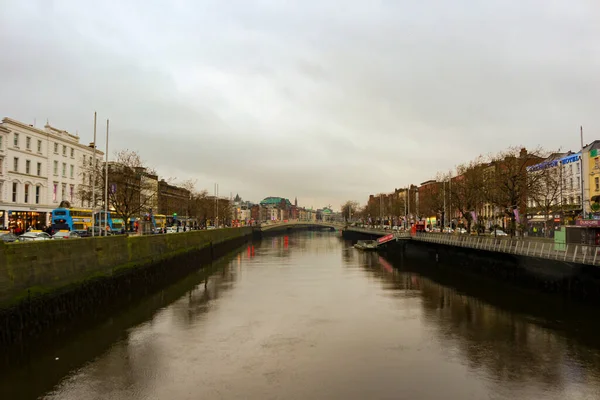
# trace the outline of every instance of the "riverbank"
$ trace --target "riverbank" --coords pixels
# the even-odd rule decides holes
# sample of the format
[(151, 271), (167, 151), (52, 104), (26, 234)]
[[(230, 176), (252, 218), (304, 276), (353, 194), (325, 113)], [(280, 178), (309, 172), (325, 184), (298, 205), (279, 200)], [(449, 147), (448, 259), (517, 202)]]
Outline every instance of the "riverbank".
[[(452, 273), (459, 274), (463, 273), (474, 274), (538, 292), (570, 297), (590, 303), (600, 303), (600, 267), (593, 265), (583, 264), (571, 261), (573, 256), (550, 258), (517, 254), (510, 252), (492, 251), (488, 249), (454, 245), (445, 243), (419, 240), (403, 240), (396, 242), (392, 242), (378, 249), (379, 253), (397, 261), (408, 259), (423, 263), (428, 263), (441, 269), (446, 267)], [(374, 239), (382, 235), (377, 233), (367, 233), (352, 231), (344, 231), (344, 237), (349, 240)], [(500, 238), (500, 246), (507, 246), (504, 240)]]
[(252, 235), (252, 228), (234, 228), (206, 231), (198, 231), (175, 234), (128, 237), (122, 236), (87, 238), (72, 240), (33, 242), (16, 244), (0, 244), (0, 327), (0, 346), (18, 342), (39, 335), (51, 327), (85, 313), (90, 313), (117, 298), (130, 295), (141, 287), (155, 284), (182, 276), (199, 265), (209, 263), (216, 257), (246, 240)]

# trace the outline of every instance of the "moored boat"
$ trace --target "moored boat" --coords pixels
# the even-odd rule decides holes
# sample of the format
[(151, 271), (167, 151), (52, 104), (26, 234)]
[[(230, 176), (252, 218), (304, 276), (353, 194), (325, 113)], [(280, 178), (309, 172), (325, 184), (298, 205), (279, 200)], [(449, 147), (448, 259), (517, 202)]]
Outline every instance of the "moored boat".
[(360, 250), (366, 251), (369, 250), (376, 250), (378, 245), (377, 241), (373, 240), (360, 240), (353, 246), (356, 248)]

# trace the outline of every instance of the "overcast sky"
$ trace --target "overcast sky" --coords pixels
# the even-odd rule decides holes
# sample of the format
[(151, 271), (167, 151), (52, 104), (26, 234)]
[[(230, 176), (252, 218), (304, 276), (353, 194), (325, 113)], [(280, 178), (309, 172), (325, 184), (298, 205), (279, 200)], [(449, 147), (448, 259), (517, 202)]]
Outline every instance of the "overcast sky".
[(298, 197), (299, 205), (318, 207), (330, 204), (335, 208), (349, 198), (365, 204), (368, 195), (426, 181), (464, 161), (514, 145), (578, 151), (579, 126), (583, 124), (586, 143), (600, 137), (600, 3), (596, 0), (430, 0), (414, 1), (392, 0), (228, 0), (116, 1), (0, 0), (0, 117), (7, 116), (41, 126), (48, 118), (52, 126), (78, 133), (85, 144), (92, 140), (93, 113), (97, 110), (103, 131), (106, 117), (111, 120), (111, 149), (135, 149), (162, 177), (197, 178), (198, 188), (212, 189), (218, 181), (221, 195), (238, 194), (256, 202), (267, 196)]

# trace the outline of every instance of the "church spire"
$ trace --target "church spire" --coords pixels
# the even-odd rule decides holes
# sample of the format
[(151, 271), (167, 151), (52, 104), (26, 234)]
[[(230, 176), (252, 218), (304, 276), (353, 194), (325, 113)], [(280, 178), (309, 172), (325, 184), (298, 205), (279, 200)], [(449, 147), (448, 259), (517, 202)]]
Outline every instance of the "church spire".
[(294, 204), (296, 208), (298, 205), (297, 197), (295, 197), (295, 201)]

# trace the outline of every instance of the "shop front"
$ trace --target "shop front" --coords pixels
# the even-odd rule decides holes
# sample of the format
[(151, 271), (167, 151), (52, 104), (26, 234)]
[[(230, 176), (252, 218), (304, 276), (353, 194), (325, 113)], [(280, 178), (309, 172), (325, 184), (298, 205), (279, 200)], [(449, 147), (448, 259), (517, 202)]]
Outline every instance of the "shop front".
[(561, 219), (559, 214), (540, 215), (536, 215), (528, 216), (527, 222), (528, 224), (528, 235), (531, 236), (548, 237), (552, 237), (554, 231), (560, 229), (561, 223)]
[(564, 226), (564, 233), (561, 237), (562, 241), (560, 250), (565, 250), (569, 244), (575, 244), (581, 246), (585, 255), (588, 252), (595, 253), (600, 245), (600, 220), (588, 219), (577, 219), (575, 225), (568, 226)]
[(47, 225), (49, 212), (31, 211), (17, 211), (9, 210), (7, 213), (7, 226), (9, 230), (18, 234), (25, 232), (30, 228), (36, 230), (43, 230)]
[(427, 229), (431, 230), (434, 228), (438, 227), (438, 220), (436, 216), (426, 217), (426, 225)]
[(7, 220), (7, 211), (3, 210), (0, 210), (0, 231), (7, 230), (8, 223)]

